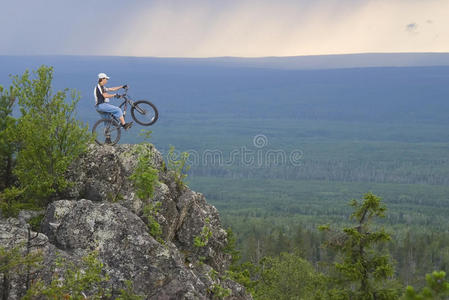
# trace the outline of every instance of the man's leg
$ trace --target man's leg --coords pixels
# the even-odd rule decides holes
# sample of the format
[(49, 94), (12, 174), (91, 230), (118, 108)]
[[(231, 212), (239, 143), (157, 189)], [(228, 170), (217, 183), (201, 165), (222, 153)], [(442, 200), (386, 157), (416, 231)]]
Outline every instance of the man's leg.
[(123, 114), (120, 108), (107, 103), (103, 103), (98, 106), (98, 110), (104, 112), (108, 113), (112, 113), (114, 116), (115, 117), (120, 120), (121, 124), (124, 125), (125, 123), (124, 119)]
[(106, 112), (112, 113), (114, 116), (115, 117), (120, 120), (122, 127), (126, 130), (132, 127), (132, 122), (126, 123), (125, 122), (123, 115), (123, 114), (120, 108), (109, 104), (108, 103), (104, 103), (99, 105), (100, 110)]

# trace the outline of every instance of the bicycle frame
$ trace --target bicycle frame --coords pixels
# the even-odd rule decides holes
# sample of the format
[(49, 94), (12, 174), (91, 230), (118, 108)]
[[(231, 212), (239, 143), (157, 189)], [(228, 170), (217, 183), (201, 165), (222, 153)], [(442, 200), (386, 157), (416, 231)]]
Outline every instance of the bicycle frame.
[[(124, 116), (126, 115), (127, 107), (128, 102), (131, 107), (134, 107), (134, 101), (128, 97), (127, 92), (129, 90), (125, 89), (125, 93), (119, 97), (124, 99), (124, 100), (119, 106), (122, 110)], [(123, 110), (122, 108), (123, 106)]]
[(135, 106), (134, 103), (134, 101), (127, 96), (126, 91), (125, 94), (124, 94), (120, 97), (125, 99), (124, 100), (120, 105), (119, 107), (122, 108), (123, 105), (122, 113), (123, 111), (123, 116), (127, 115), (126, 114), (127, 109), (127, 105), (128, 103), (131, 107), (135, 107), (135, 109), (140, 113), (145, 113), (145, 110), (141, 110), (143, 109), (138, 106)]
[(128, 92), (126, 90), (125, 94), (124, 94), (120, 97), (124, 99), (124, 100), (119, 106), (121, 109), (123, 105), (122, 113), (123, 111), (123, 115), (125, 115), (127, 110), (127, 105), (129, 102), (132, 106), (132, 100), (128, 98), (126, 93)]

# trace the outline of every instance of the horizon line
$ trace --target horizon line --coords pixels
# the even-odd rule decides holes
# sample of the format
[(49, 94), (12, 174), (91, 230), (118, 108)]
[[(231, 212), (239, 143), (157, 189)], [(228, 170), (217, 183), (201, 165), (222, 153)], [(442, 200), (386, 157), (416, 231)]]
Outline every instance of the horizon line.
[(234, 58), (253, 59), (276, 58), (287, 58), (310, 57), (328, 57), (347, 56), (370, 55), (440, 55), (449, 54), (449, 52), (358, 52), (354, 53), (341, 53), (319, 54), (296, 55), (282, 56), (271, 55), (267, 56), (206, 56), (202, 57), (184, 56), (144, 56), (122, 55), (101, 55), (93, 54), (95, 55), (83, 54), (0, 54), (0, 56), (21, 57), (47, 57), (51, 56), (72, 57), (110, 57), (133, 58), (148, 58), (171, 59), (219, 59)]

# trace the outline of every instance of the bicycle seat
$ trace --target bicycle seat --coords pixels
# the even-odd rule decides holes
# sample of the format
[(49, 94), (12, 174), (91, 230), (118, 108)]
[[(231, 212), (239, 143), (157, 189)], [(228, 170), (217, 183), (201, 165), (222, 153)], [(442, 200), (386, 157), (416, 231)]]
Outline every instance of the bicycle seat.
[(108, 119), (112, 117), (112, 114), (110, 113), (104, 112), (97, 110), (95, 111), (98, 111), (96, 112), (100, 114), (102, 119)]

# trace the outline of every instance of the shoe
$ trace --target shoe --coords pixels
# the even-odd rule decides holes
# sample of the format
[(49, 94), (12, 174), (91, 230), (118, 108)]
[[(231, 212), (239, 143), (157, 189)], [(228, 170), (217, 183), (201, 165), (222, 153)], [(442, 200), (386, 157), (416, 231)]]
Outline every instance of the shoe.
[(129, 122), (122, 125), (122, 127), (126, 130), (127, 130), (132, 127), (133, 122)]

